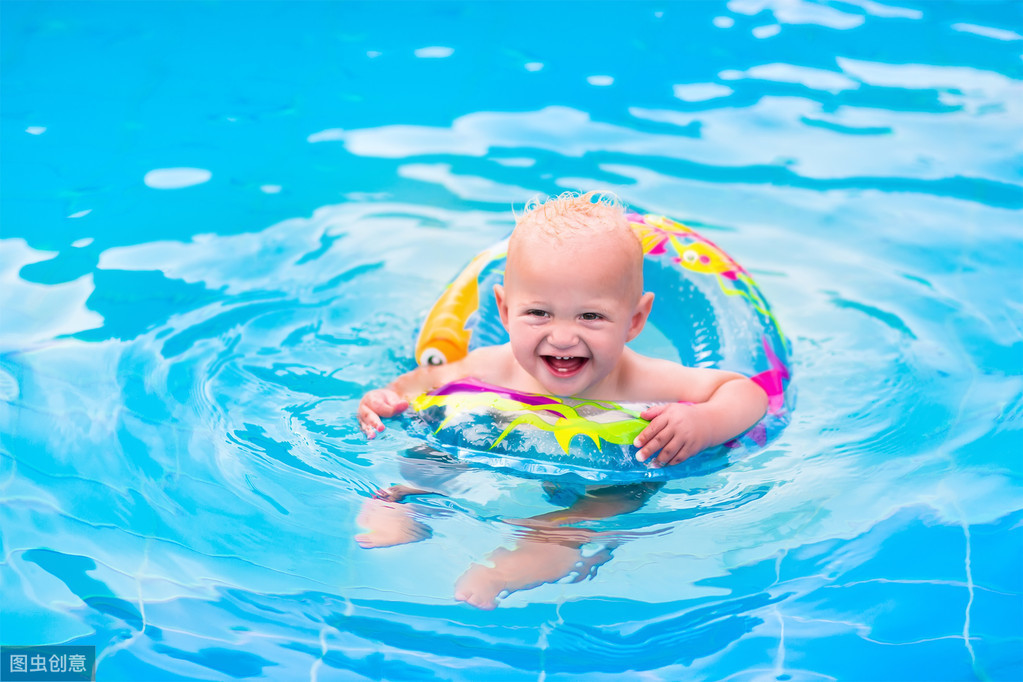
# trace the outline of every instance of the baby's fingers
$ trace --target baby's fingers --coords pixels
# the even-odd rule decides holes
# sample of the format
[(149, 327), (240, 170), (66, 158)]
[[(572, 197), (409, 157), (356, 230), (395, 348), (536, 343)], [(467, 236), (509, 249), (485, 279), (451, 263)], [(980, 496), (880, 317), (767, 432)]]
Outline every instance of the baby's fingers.
[(365, 403), (373, 412), (382, 417), (391, 417), (402, 412), (409, 407), (409, 402), (397, 394), (389, 391), (380, 391), (369, 394)]
[(664, 421), (656, 419), (637, 436), (633, 444), (635, 447), (640, 448), (636, 455), (638, 461), (644, 462), (661, 449), (670, 438), (670, 433), (664, 429)]
[(657, 404), (650, 407), (645, 410), (640, 414), (640, 418), (648, 421), (652, 421), (666, 410), (669, 405), (667, 402), (663, 404)]
[(358, 411), (358, 419), (360, 428), (367, 437), (371, 439), (379, 432), (383, 431), (385, 428), (379, 416), (367, 406), (361, 404)]
[(676, 435), (676, 437), (670, 440), (662, 449), (657, 458), (657, 463), (661, 466), (670, 466), (678, 464), (688, 459), (694, 453), (692, 445), (680, 436)]

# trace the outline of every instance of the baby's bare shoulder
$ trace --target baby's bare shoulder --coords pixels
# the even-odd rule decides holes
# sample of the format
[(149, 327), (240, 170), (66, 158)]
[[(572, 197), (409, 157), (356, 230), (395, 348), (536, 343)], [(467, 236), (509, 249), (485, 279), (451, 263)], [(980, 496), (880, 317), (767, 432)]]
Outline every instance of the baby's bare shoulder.
[(661, 391), (656, 388), (663, 383), (674, 383), (664, 381), (665, 375), (674, 376), (677, 369), (682, 368), (680, 364), (665, 360), (646, 356), (627, 349), (621, 360), (620, 384), (619, 389), (623, 395), (622, 400), (655, 400)]
[(473, 364), (500, 361), (512, 358), (510, 344), (501, 344), (503, 345), (481, 347), (474, 350), (469, 353), (465, 360)]
[(622, 400), (671, 401), (685, 400), (696, 401), (705, 400), (709, 392), (726, 379), (736, 375), (730, 372), (707, 368), (694, 368), (669, 360), (654, 358), (631, 352), (624, 356), (625, 370), (622, 374), (624, 380), (621, 393), (630, 397)]
[(506, 385), (508, 378), (512, 373), (515, 362), (509, 343), (504, 345), (482, 347), (471, 351), (462, 364), (465, 376), (471, 376), (486, 382), (498, 385)]
[(664, 359), (651, 357), (626, 349), (621, 359), (623, 374), (634, 380), (641, 380), (645, 377), (662, 372), (673, 373), (677, 371), (690, 369), (679, 363)]

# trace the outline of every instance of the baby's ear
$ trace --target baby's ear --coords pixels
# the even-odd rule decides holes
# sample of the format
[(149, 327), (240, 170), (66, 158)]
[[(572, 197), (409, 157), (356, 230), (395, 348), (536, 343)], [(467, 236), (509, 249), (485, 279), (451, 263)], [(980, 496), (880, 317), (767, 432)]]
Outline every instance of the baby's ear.
[(507, 329), (508, 325), (508, 309), (506, 303), (504, 289), (502, 285), (495, 284), (493, 290), (500, 318), (503, 326)]
[(627, 341), (633, 340), (643, 329), (651, 311), (654, 298), (653, 292), (647, 292), (642, 295), (631, 318)]

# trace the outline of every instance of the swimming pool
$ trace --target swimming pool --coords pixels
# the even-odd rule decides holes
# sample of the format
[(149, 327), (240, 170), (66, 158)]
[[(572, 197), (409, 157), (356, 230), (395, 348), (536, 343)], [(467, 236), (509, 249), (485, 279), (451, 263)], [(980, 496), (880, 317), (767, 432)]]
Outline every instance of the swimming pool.
[[(1023, 675), (1023, 288), (1020, 3), (735, 0), (726, 3), (2, 3), (2, 177), (0, 209), (0, 508), (3, 645), (80, 644), (97, 646), (97, 679), (667, 679), (1020, 679)], [(550, 511), (537, 482), (479, 468), (466, 495), (415, 502), (433, 537), (401, 547), (363, 551), (353, 542), (359, 505), (379, 487), (400, 481), (400, 453), (415, 444), (397, 428), (367, 444), (352, 416), (361, 393), (408, 367), (416, 324), (446, 281), (475, 253), (510, 230), (511, 210), (533, 195), (589, 188), (613, 189), (634, 208), (676, 217), (697, 227), (751, 270), (792, 342), (797, 408), (783, 436), (758, 454), (703, 462), (632, 513), (592, 525), (618, 546), (591, 579), (515, 592), (489, 613), (453, 601), (453, 583), (466, 568), (517, 537), (505, 520)]]

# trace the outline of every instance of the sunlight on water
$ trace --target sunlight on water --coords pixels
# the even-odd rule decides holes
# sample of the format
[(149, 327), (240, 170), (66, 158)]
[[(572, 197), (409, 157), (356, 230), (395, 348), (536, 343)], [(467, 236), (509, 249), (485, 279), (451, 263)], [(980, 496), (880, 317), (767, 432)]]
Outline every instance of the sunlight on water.
[[(0, 569), (5, 644), (84, 644), (98, 647), (97, 679), (621, 679), (1018, 679), (1023, 673), (1021, 452), (1023, 448), (1023, 248), (1019, 239), (1023, 95), (1018, 6), (1012, 3), (734, 0), (724, 4), (612, 4), (587, 15), (574, 3), (547, 3), (541, 23), (513, 3), (88, 3), (12, 3), (4, 7), (3, 227), (0, 233)], [(791, 345), (797, 406), (787, 429), (764, 449), (709, 455), (694, 461), (630, 513), (572, 527), (565, 538), (584, 538), (576, 576), (503, 595), (492, 612), (455, 602), (455, 583), (471, 567), (536, 536), (516, 520), (554, 511), (575, 499), (572, 486), (424, 454), (414, 431), (399, 420), (368, 442), (353, 419), (360, 395), (412, 367), (412, 340), (430, 304), (473, 255), (504, 237), (531, 195), (608, 188), (637, 210), (665, 214), (691, 224), (741, 262), (763, 290)], [(446, 492), (402, 502), (423, 541), (390, 548), (361, 548), (359, 510), (381, 487), (410, 482)], [(638, 340), (644, 350), (670, 347), (653, 331)]]

